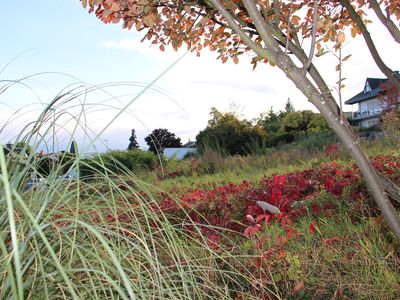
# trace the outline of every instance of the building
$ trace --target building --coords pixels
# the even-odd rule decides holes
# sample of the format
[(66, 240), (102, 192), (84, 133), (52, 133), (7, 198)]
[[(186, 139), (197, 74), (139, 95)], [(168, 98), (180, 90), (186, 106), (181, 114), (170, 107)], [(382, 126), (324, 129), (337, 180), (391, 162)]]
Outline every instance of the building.
[(382, 100), (386, 93), (385, 86), (388, 80), (387, 78), (367, 78), (364, 87), (363, 91), (354, 96), (346, 101), (345, 102), (346, 105), (357, 105), (356, 111), (352, 112), (350, 115), (349, 120), (352, 125), (357, 126), (364, 128), (369, 128), (376, 125), (380, 123), (380, 116), (386, 107), (385, 101)]
[(178, 160), (182, 160), (186, 156), (191, 154), (195, 154), (197, 153), (196, 142), (193, 142), (189, 141), (189, 142), (183, 145), (182, 147), (178, 148), (165, 148), (163, 151), (164, 156), (168, 159), (174, 157)]

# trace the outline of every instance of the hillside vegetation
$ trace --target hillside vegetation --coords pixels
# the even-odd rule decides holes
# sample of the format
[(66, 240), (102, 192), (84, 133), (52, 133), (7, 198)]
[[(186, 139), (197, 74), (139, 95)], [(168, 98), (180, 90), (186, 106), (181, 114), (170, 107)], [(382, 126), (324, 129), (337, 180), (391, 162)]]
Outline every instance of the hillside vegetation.
[[(320, 150), (298, 150), (294, 144), (292, 149), (276, 150), (264, 155), (224, 157), (212, 151), (206, 152), (202, 156), (181, 161), (164, 161), (162, 169), (156, 165), (134, 173), (126, 168), (112, 169), (110, 163), (99, 160), (81, 160), (78, 155), (72, 163), (77, 169), (91, 168), (97, 170), (95, 176), (69, 181), (60, 181), (52, 172), (47, 178), (47, 183), (25, 191), (21, 174), (28, 171), (29, 166), (16, 170), (8, 156), (8, 172), (3, 168), (7, 162), (4, 155), (0, 155), (3, 170), (2, 183), (5, 193), (1, 199), (1, 260), (2, 270), (0, 298), (23, 297), (35, 299), (64, 297), (68, 298), (137, 299), (327, 299), (395, 299), (400, 297), (399, 246), (373, 203), (360, 177), (359, 170), (337, 145)], [(376, 169), (396, 183), (400, 185), (400, 159), (397, 140), (384, 140), (366, 145)], [(271, 212), (259, 203), (267, 203), (279, 209), (278, 213)]]

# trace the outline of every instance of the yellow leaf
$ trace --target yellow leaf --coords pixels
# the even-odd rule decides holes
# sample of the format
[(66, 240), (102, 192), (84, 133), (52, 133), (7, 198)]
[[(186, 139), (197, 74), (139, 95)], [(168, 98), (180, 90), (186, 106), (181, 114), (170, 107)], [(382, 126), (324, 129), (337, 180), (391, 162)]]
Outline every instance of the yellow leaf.
[(344, 44), (345, 38), (345, 33), (341, 31), (341, 32), (338, 33), (337, 37), (337, 41), (342, 44), (343, 42)]
[(351, 30), (351, 35), (353, 38), (356, 37), (357, 34), (357, 30), (354, 26)]
[(322, 20), (318, 20), (316, 24), (316, 28), (319, 29), (324, 27), (324, 22)]
[(240, 63), (239, 62), (239, 60), (237, 56), (234, 56), (233, 58), (233, 62), (236, 64)]

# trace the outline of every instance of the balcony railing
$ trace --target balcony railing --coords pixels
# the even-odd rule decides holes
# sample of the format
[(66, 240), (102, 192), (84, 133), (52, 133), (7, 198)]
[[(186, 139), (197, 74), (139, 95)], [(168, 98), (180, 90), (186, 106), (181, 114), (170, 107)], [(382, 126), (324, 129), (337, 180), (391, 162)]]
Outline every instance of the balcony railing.
[(366, 118), (377, 115), (381, 114), (382, 110), (383, 109), (374, 109), (376, 110), (371, 110), (360, 112), (353, 112), (351, 116), (351, 119), (359, 119)]

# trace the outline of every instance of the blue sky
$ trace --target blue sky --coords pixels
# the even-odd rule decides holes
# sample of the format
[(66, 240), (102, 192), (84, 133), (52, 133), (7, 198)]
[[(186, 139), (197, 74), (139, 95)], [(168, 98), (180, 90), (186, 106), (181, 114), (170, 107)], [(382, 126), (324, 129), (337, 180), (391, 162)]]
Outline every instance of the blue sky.
[[(0, 133), (0, 143), (12, 141), (23, 126), (36, 119), (46, 103), (50, 102), (60, 91), (72, 89), (82, 82), (95, 85), (112, 82), (150, 82), (183, 54), (169, 50), (164, 53), (146, 43), (140, 43), (141, 34), (134, 31), (123, 30), (120, 25), (104, 24), (84, 10), (78, 0), (26, 0), (22, 1), (5, 1), (0, 12), (0, 23), (2, 30), (2, 45), (0, 49), (0, 67), (4, 66), (21, 53), (0, 75), (0, 80), (16, 80), (26, 76), (43, 72), (61, 72), (69, 75), (55, 74), (39, 75), (23, 82), (27, 85), (16, 84), (0, 96), (2, 126), (11, 115), (11, 122)], [(253, 118), (273, 106), (275, 110), (282, 109), (289, 96), (297, 109), (313, 109), (282, 72), (269, 66), (259, 66), (254, 72), (245, 60), (236, 66), (232, 63), (222, 64), (215, 59), (216, 55), (205, 50), (200, 58), (189, 54), (156, 83), (156, 88), (164, 94), (154, 91), (147, 93), (136, 101), (104, 131), (95, 144), (98, 151), (104, 151), (107, 143), (110, 149), (123, 149), (127, 147), (131, 127), (136, 129), (139, 143), (145, 148), (144, 137), (156, 128), (167, 128), (181, 138), (183, 142), (194, 139), (197, 133), (206, 126), (211, 106), (225, 111), (234, 105), (246, 118)], [(66, 113), (57, 118), (56, 139), (59, 148), (66, 147), (72, 134), (82, 147), (88, 142), (81, 130), (75, 130), (68, 121), (79, 114), (79, 101), (88, 101), (86, 123), (80, 127), (90, 128), (92, 137), (102, 131), (124, 105), (128, 103), (141, 89), (133, 86), (129, 87), (116, 86), (103, 91), (98, 91), (77, 100), (62, 105), (56, 110)], [(344, 73), (347, 78), (343, 98), (347, 99), (361, 90), (366, 77), (382, 77), (381, 73), (373, 63), (362, 41), (358, 39), (349, 41), (343, 52), (354, 53), (344, 67)], [(372, 32), (385, 59), (393, 69), (399, 69), (398, 54), (389, 37), (377, 30)], [(328, 54), (315, 61), (329, 85), (333, 86), (337, 80), (335, 69), (336, 61), (333, 55)], [(47, 123), (47, 140), (51, 137), (51, 119)], [(22, 112), (13, 117), (12, 112), (22, 107)]]

